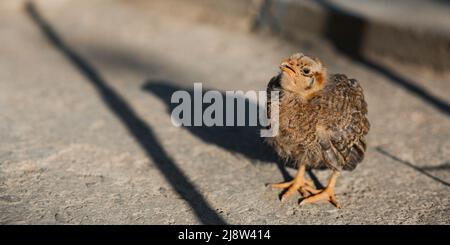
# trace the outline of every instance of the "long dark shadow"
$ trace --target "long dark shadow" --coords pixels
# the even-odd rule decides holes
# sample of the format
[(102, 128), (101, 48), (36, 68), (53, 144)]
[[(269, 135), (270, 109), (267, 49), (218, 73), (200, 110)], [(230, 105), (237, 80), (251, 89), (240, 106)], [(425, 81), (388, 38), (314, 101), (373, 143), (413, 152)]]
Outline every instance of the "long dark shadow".
[[(216, 145), (230, 152), (242, 154), (248, 158), (265, 162), (273, 162), (277, 160), (277, 156), (271, 147), (264, 142), (264, 138), (260, 137), (259, 132), (260, 127), (254, 126), (208, 126), (204, 125), (198, 126), (191, 126), (183, 127), (188, 131), (202, 140), (207, 143)], [(178, 103), (171, 103), (171, 97), (173, 93), (180, 90), (185, 91), (189, 94), (191, 98), (194, 98), (194, 92), (193, 88), (186, 88), (180, 87), (169, 81), (163, 80), (149, 80), (143, 85), (143, 89), (162, 100), (166, 105), (168, 116), (178, 105)], [(230, 99), (224, 92), (219, 92), (222, 99), (222, 119), (226, 119), (226, 101)], [(194, 110), (199, 108), (194, 108), (194, 104), (192, 100), (190, 111), (190, 118), (195, 118)], [(257, 106), (256, 104), (245, 99), (246, 112), (250, 105)], [(239, 116), (236, 109), (234, 112), (234, 121)], [(208, 105), (204, 103), (202, 114)], [(203, 94), (210, 89), (203, 88)]]
[(418, 167), (407, 161), (401, 159), (391, 154), (380, 147), (376, 147), (376, 150), (382, 154), (390, 158), (407, 166), (410, 167), (415, 170), (436, 181), (446, 186), (450, 186), (450, 183), (443, 180), (437, 177), (430, 174), (426, 171), (424, 169), (428, 168), (426, 167), (422, 168)]
[(366, 58), (361, 52), (365, 31), (368, 25), (367, 20), (361, 17), (352, 15), (345, 10), (333, 4), (326, 0), (316, 0), (327, 12), (327, 19), (325, 24), (324, 35), (342, 54), (346, 55), (367, 68), (385, 77), (390, 82), (402, 88), (416, 96), (448, 116), (450, 116), (450, 107), (449, 103), (433, 95), (424, 88), (405, 78), (383, 65)]
[(28, 2), (26, 6), (26, 12), (31, 19), (39, 28), (47, 40), (59, 51), (65, 56), (76, 69), (87, 78), (86, 80), (95, 88), (107, 107), (117, 116), (126, 127), (129, 133), (134, 137), (141, 147), (146, 153), (148, 157), (152, 159), (156, 166), (168, 182), (172, 185), (175, 190), (191, 207), (194, 213), (201, 223), (206, 224), (226, 224), (224, 220), (211, 208), (196, 188), (177, 166), (160, 144), (152, 129), (139, 117), (127, 103), (114, 89), (110, 87), (97, 70), (84, 59), (69, 47), (59, 36), (52, 27), (40, 14), (32, 2)]
[(445, 171), (450, 171), (450, 162), (446, 162), (437, 166), (430, 166), (426, 167), (422, 167), (420, 168), (424, 170), (428, 170)]

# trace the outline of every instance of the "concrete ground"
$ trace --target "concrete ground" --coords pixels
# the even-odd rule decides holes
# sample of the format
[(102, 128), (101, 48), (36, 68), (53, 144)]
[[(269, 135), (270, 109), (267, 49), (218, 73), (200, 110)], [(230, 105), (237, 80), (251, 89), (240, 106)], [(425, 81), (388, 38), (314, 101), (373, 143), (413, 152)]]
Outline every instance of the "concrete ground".
[(450, 22), (450, 3), (446, 0), (429, 0), (425, 1), (419, 0), (382, 0), (370, 1), (348, 0), (320, 0), (320, 1), (329, 3), (352, 14), (360, 16), (367, 19), (371, 19), (403, 26), (406, 28), (412, 28), (425, 31), (426, 30), (432, 30), (448, 36), (450, 33), (450, 27), (448, 23)]
[[(1, 1), (0, 11), (0, 223), (5, 224), (375, 224), (450, 224), (450, 74), (446, 72), (437, 73), (425, 67), (406, 65), (385, 58), (370, 57), (371, 63), (354, 60), (338, 52), (327, 41), (305, 36), (303, 40), (288, 42), (270, 35), (249, 32), (242, 28), (208, 23), (200, 9), (188, 5), (174, 6), (171, 2), (157, 1), (149, 3), (122, 1), (62, 1), (35, 1), (27, 7), (20, 1)], [(338, 180), (336, 195), (344, 208), (338, 209), (327, 203), (298, 207), (298, 195), (283, 204), (278, 200), (278, 191), (265, 187), (265, 183), (278, 182), (294, 174), (295, 170), (280, 167), (252, 128), (178, 128), (171, 125), (169, 96), (175, 89), (193, 89), (193, 82), (202, 82), (205, 89), (232, 90), (264, 90), (268, 81), (276, 72), (280, 59), (296, 51), (320, 57), (332, 72), (339, 72), (358, 79), (365, 90), (372, 127), (368, 138), (369, 146), (365, 160), (355, 171), (346, 173)], [(325, 184), (329, 173), (325, 171), (315, 171), (309, 175)]]

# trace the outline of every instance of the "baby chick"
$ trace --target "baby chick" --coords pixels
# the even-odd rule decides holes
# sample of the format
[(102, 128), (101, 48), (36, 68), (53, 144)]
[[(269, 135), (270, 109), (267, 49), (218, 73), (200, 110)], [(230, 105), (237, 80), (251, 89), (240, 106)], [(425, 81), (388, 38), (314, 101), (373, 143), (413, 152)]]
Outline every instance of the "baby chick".
[[(277, 153), (286, 160), (291, 160), (298, 168), (298, 172), (292, 181), (270, 185), (275, 188), (281, 188), (286, 190), (281, 199), (283, 201), (298, 190), (304, 198), (299, 204), (313, 203), (322, 200), (327, 200), (335, 206), (341, 208), (334, 195), (334, 188), (337, 178), (342, 170), (353, 170), (363, 160), (366, 148), (366, 142), (365, 137), (369, 131), (370, 125), (367, 117), (367, 105), (364, 99), (363, 89), (355, 79), (349, 79), (346, 75), (338, 74), (327, 77), (327, 70), (319, 60), (297, 53), (282, 61), (280, 65), (281, 72), (270, 80), (267, 91), (270, 92), (276, 90), (280, 91), (278, 126), (279, 124), (279, 132), (277, 136), (268, 139), (268, 143), (272, 145)], [(314, 168), (327, 167), (333, 171), (326, 187), (320, 191), (314, 188), (312, 182), (304, 178), (305, 167)], [(270, 116), (270, 98), (269, 96), (267, 107)]]

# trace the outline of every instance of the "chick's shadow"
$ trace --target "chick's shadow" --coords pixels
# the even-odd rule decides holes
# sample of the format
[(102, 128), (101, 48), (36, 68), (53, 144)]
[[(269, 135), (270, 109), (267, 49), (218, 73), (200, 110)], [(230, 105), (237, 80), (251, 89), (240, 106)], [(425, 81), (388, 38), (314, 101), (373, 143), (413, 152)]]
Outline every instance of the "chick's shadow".
[[(264, 142), (264, 138), (260, 136), (260, 127), (254, 126), (203, 126), (181, 126), (192, 134), (207, 143), (216, 145), (232, 153), (244, 156), (250, 159), (254, 162), (269, 163), (276, 163), (279, 170), (285, 180), (289, 180), (293, 178), (288, 172), (284, 164), (278, 157), (272, 148)], [(155, 95), (165, 103), (167, 107), (167, 112), (170, 116), (173, 109), (180, 104), (175, 103), (171, 103), (171, 97), (173, 93), (180, 90), (185, 91), (191, 96), (191, 118), (194, 118), (194, 108), (193, 106), (194, 90), (176, 86), (173, 82), (161, 80), (147, 80), (142, 89)], [(223, 112), (225, 113), (225, 103), (227, 96), (225, 93), (221, 93), (223, 104)], [(245, 98), (246, 110), (251, 106), (256, 106), (249, 104), (254, 103)], [(208, 105), (203, 103), (203, 111)], [(235, 109), (234, 119), (236, 119), (237, 114)], [(203, 89), (203, 94), (209, 90)], [(225, 120), (225, 115), (223, 117)]]

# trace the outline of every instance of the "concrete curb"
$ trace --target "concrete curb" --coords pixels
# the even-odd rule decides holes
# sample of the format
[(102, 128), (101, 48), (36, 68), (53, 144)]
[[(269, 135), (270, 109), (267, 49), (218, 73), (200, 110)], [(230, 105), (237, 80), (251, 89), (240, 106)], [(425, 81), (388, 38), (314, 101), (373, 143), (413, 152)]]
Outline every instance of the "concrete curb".
[(327, 39), (341, 52), (356, 57), (362, 57), (366, 54), (379, 54), (389, 56), (405, 62), (427, 66), (442, 71), (450, 68), (450, 35), (440, 33), (436, 30), (402, 26), (395, 23), (384, 22), (355, 15), (348, 12), (323, 0), (309, 1), (279, 0), (217, 0), (213, 1), (195, 0), (189, 2), (200, 4), (209, 11), (231, 16), (233, 18), (244, 18), (255, 29), (265, 29), (282, 36), (290, 39), (307, 34), (318, 35)]

